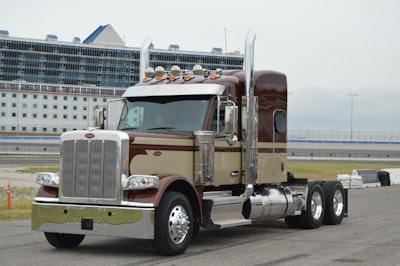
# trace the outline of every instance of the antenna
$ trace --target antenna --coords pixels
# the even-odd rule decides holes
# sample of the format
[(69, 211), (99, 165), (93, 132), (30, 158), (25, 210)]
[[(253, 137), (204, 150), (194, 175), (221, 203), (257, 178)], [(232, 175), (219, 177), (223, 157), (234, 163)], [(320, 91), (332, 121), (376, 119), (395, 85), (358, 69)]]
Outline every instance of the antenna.
[(227, 67), (228, 69), (227, 65), (228, 67), (227, 58), (228, 58), (227, 55), (228, 51), (227, 53), (227, 30), (225, 26), (225, 68), (224, 66), (225, 70), (228, 70)]

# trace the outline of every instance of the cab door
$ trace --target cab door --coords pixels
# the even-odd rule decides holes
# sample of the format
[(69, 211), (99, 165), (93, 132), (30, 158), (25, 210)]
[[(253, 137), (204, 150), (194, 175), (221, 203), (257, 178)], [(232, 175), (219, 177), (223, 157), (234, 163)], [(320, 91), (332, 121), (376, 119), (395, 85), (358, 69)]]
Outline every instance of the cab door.
[[(226, 123), (225, 124), (226, 113), (225, 115), (226, 106), (232, 107), (233, 103), (229, 102), (219, 104), (219, 112), (217, 108), (214, 114), (212, 130), (215, 132), (215, 157), (214, 155), (215, 163), (215, 174), (213, 184), (216, 185), (226, 185), (237, 184), (241, 182), (241, 151), (242, 149), (240, 141), (230, 141), (233, 134), (228, 134), (225, 132), (226, 128), (225, 129)], [(229, 119), (237, 119), (237, 114), (236, 117)]]

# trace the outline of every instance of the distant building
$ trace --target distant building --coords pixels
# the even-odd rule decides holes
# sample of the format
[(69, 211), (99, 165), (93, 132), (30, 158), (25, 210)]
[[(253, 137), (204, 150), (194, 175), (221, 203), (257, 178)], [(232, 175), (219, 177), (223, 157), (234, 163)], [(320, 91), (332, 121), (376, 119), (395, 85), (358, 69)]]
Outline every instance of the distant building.
[[(102, 105), (110, 99), (120, 97), (127, 87), (134, 85), (139, 81), (140, 48), (126, 47), (124, 42), (110, 24), (104, 26), (100, 26), (82, 42), (80, 38), (75, 36), (71, 43), (59, 41), (57, 35), (49, 34), (42, 40), (10, 37), (9, 32), (5, 30), (0, 30), (0, 132), (18, 132), (59, 133), (71, 130), (83, 129), (93, 125), (93, 110), (96, 105)], [(175, 64), (184, 69), (190, 69), (196, 64), (200, 64), (206, 69), (235, 69), (242, 68), (244, 57), (237, 52), (224, 54), (220, 48), (212, 48), (210, 52), (203, 52), (181, 51), (178, 44), (171, 44), (167, 50), (157, 49), (150, 50), (150, 65), (154, 67), (160, 65), (169, 70)]]

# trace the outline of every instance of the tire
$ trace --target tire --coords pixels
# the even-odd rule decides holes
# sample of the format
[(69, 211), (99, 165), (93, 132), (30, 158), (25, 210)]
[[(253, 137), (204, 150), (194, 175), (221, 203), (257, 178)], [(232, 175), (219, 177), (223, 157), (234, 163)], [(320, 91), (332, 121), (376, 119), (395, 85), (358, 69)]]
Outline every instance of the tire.
[(187, 248), (191, 240), (193, 233), (193, 212), (189, 201), (182, 193), (176, 192), (166, 192), (162, 198), (160, 204), (156, 209), (155, 214), (155, 234), (153, 244), (155, 251), (160, 254), (169, 256), (182, 254)]
[(329, 181), (325, 183), (323, 188), (326, 201), (325, 206), (325, 211), (324, 224), (335, 225), (340, 224), (343, 219), (345, 211), (345, 198), (344, 191), (343, 187), (341, 183), (336, 181)]
[(57, 248), (72, 248), (76, 247), (82, 242), (85, 237), (85, 235), (67, 234), (58, 233), (54, 233), (44, 232), (45, 236), (48, 242), (53, 246)]
[(299, 216), (287, 216), (289, 217), (285, 217), (285, 222), (286, 224), (289, 228), (298, 229), (302, 227), (299, 221)]
[(325, 200), (323, 190), (320, 184), (316, 182), (311, 182), (308, 187), (308, 193), (306, 203), (306, 211), (302, 211), (302, 213), (299, 217), (299, 222), (302, 228), (307, 229), (315, 229), (321, 226), (324, 219), (324, 214)]

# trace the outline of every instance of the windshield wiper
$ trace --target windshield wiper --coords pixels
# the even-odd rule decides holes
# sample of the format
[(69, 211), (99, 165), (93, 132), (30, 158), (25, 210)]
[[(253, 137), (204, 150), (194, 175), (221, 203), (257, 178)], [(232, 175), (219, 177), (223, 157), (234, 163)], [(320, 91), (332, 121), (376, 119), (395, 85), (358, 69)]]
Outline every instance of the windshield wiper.
[(118, 129), (122, 131), (127, 130), (135, 130), (139, 128), (137, 127), (128, 127), (126, 128)]
[(152, 127), (154, 128), (149, 128), (146, 130), (169, 130), (170, 132), (171, 129), (175, 129), (175, 127)]

